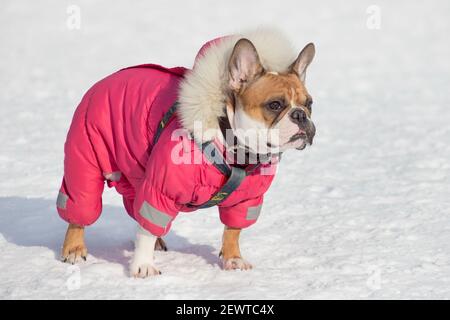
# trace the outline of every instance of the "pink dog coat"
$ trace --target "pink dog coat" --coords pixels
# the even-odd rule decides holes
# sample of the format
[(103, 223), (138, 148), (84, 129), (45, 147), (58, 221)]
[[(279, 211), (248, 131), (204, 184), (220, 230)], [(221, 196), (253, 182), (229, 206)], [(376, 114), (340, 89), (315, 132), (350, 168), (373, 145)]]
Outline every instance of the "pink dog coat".
[[(64, 175), (57, 201), (58, 214), (67, 222), (84, 226), (94, 223), (102, 212), (102, 194), (105, 181), (122, 195), (126, 211), (144, 228), (156, 236), (166, 235), (179, 211), (188, 212), (195, 210), (188, 203), (199, 205), (210, 199), (226, 181), (226, 177), (209, 162), (189, 135), (176, 133), (182, 129), (179, 113), (175, 115), (164, 129), (157, 143), (153, 146), (153, 138), (160, 122), (166, 112), (178, 98), (180, 84), (188, 70), (181, 67), (167, 68), (157, 65), (148, 64), (120, 70), (97, 83), (87, 91), (75, 112), (65, 145)], [(275, 164), (265, 164), (246, 177), (240, 186), (224, 201), (218, 205), (221, 222), (230, 227), (245, 228), (256, 222), (260, 212), (264, 194), (273, 180), (274, 174), (263, 174), (268, 170), (273, 172)], [(183, 162), (179, 159), (190, 159)], [(201, 50), (207, 50), (207, 45)]]

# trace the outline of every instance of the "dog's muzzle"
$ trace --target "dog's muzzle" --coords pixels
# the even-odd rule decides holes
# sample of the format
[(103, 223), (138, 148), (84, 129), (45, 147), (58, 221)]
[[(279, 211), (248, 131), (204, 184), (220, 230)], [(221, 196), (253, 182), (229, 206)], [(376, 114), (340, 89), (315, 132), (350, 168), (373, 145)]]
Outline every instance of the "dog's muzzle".
[(316, 130), (313, 122), (311, 121), (303, 108), (295, 108), (290, 112), (289, 116), (292, 122), (298, 125), (300, 131), (294, 135), (290, 138), (289, 142), (293, 142), (300, 139), (306, 142), (296, 149), (303, 150), (306, 146), (306, 144), (312, 145)]
[(316, 130), (314, 123), (310, 120), (308, 119), (305, 125), (302, 125), (302, 127), (300, 127), (300, 132), (292, 136), (289, 142), (292, 142), (301, 139), (305, 142), (299, 147), (295, 149), (299, 150), (304, 150), (307, 144), (312, 145)]

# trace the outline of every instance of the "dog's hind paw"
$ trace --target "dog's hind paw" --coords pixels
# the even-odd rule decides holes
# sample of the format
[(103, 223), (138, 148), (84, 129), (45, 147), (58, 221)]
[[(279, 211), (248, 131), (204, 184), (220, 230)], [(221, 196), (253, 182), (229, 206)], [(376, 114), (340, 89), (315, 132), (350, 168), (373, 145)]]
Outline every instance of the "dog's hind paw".
[(163, 239), (159, 237), (158, 237), (155, 243), (155, 250), (160, 251), (167, 251), (167, 246)]
[(223, 259), (222, 261), (223, 269), (226, 270), (249, 270), (253, 268), (253, 267), (250, 263), (245, 260), (241, 258), (238, 257), (236, 258)]

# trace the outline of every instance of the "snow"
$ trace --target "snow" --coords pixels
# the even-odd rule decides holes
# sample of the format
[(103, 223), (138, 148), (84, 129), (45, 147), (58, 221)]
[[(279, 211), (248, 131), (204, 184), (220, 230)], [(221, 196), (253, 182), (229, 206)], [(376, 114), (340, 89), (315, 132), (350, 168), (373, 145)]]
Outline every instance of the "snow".
[[(277, 1), (222, 1), (211, 4), (207, 1), (104, 1), (12, 1), (4, 1), (0, 13), (0, 183), (0, 298), (84, 299), (88, 298), (189, 299), (302, 299), (325, 298), (363, 299), (450, 298), (450, 96), (449, 2), (445, 0), (429, 2), (394, 1)], [(123, 67), (143, 63), (191, 66), (196, 52), (205, 40), (243, 29), (268, 24), (277, 25), (293, 39), (299, 49), (310, 40), (316, 42), (317, 54), (307, 76), (307, 85), (314, 98), (314, 117), (317, 128), (316, 140), (311, 149), (285, 154), (276, 179), (266, 196), (264, 208), (258, 223), (243, 232), (241, 246), (244, 256), (256, 266), (251, 272), (225, 272), (219, 267), (218, 260), (222, 228), (215, 209), (180, 215), (166, 239), (170, 251), (156, 253), (156, 261), (163, 275), (145, 280), (128, 278), (128, 264), (132, 254), (135, 223), (125, 214), (120, 197), (110, 190), (105, 193), (103, 215), (94, 226), (87, 228), (88, 260), (77, 267), (61, 263), (58, 259), (66, 225), (57, 215), (54, 205), (63, 170), (63, 143), (73, 112), (82, 95), (95, 81)], [(66, 23), (70, 4), (81, 9), (81, 29), (69, 29)], [(381, 10), (380, 29), (369, 29), (366, 24), (370, 4)]]

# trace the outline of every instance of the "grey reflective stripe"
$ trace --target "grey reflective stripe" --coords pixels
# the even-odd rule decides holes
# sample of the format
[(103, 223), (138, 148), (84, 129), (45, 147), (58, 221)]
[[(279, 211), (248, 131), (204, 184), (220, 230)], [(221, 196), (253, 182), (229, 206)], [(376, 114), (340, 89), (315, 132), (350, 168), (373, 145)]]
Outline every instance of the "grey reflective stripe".
[(65, 194), (61, 192), (59, 192), (56, 202), (57, 207), (61, 209), (66, 209), (67, 199), (68, 201), (68, 196)]
[(169, 215), (165, 213), (158, 210), (145, 201), (144, 202), (139, 212), (141, 215), (143, 217), (152, 223), (163, 228), (165, 228), (169, 223), (172, 219), (173, 218)]
[(105, 173), (103, 174), (106, 179), (112, 181), (119, 181), (121, 177), (121, 172), (119, 171), (115, 171), (117, 172)]
[(260, 206), (253, 207), (249, 207), (247, 211), (246, 220), (254, 220), (258, 219), (259, 216), (261, 211), (262, 205), (258, 205)]

